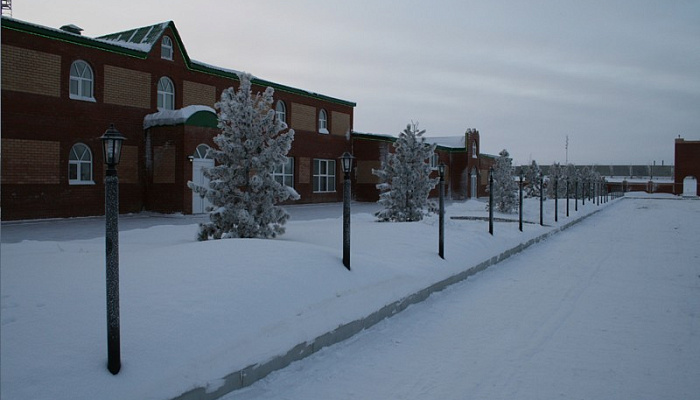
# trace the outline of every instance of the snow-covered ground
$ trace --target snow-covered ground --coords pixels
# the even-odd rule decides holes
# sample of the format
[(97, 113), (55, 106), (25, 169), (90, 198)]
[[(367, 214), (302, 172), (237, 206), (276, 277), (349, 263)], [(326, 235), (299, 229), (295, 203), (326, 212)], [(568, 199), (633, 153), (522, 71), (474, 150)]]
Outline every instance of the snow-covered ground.
[[(527, 223), (522, 234), (514, 222), (495, 223), (495, 236), (489, 236), (487, 222), (452, 219), (448, 216), (486, 216), (483, 201), (454, 202), (447, 207), (445, 261), (437, 256), (437, 216), (413, 223), (376, 223), (371, 213), (377, 205), (355, 204), (352, 220), (352, 271), (346, 271), (341, 262), (342, 224), (339, 205), (292, 206), (286, 235), (274, 240), (247, 239), (195, 242), (197, 216), (124, 216), (120, 222), (120, 262), (122, 371), (115, 377), (106, 370), (106, 338), (104, 242), (99, 218), (2, 224), (1, 275), (0, 398), (5, 399), (169, 399), (198, 386), (214, 390), (226, 374), (282, 354), (298, 344), (310, 340), (468, 268), (557, 227), (553, 220), (553, 200), (545, 202), (545, 227)], [(668, 210), (668, 216), (658, 222), (675, 223), (681, 235), (697, 243), (700, 236), (696, 228), (700, 220), (699, 201), (643, 200), (639, 206)], [(610, 206), (592, 221), (609, 218), (623, 225), (647, 211), (625, 205), (639, 200), (628, 200), (597, 206), (588, 202), (576, 212), (570, 203), (571, 218), (566, 218), (564, 201), (559, 202), (559, 224)], [(660, 248), (667, 256), (664, 262), (697, 264), (698, 246), (673, 249)], [(676, 344), (698, 356), (697, 326), (686, 322), (689, 342)], [(525, 211), (526, 220), (538, 222), (538, 202), (528, 200)], [(697, 304), (698, 279), (686, 276), (684, 282), (696, 295), (687, 302)], [(643, 236), (638, 249), (657, 248), (652, 236)], [(582, 241), (604, 232), (586, 233), (570, 235)], [(660, 267), (650, 257), (645, 269)], [(645, 229), (659, 229), (654, 219)], [(688, 316), (676, 311), (677, 321)]]
[(697, 399), (700, 395), (700, 239), (697, 228), (700, 221), (700, 202), (672, 202), (660, 200), (625, 201), (459, 284), (453, 286), (336, 346), (329, 347), (251, 386), (227, 396), (221, 400), (304, 399), (589, 399)]

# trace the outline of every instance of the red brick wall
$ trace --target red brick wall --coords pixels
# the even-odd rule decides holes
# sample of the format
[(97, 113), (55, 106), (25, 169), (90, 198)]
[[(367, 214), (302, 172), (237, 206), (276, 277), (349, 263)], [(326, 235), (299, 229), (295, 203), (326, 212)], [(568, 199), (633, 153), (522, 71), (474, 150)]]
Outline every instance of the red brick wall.
[(700, 141), (689, 141), (679, 138), (675, 140), (675, 180), (674, 193), (679, 195), (683, 193), (683, 182), (686, 177), (691, 176), (695, 177), (698, 184), (696, 191), (696, 193), (700, 193)]
[[(2, 191), (1, 203), (4, 220), (33, 218), (99, 215), (104, 214), (104, 171), (99, 138), (111, 123), (127, 138), (123, 163), (118, 168), (120, 179), (120, 212), (137, 212), (148, 209), (166, 212), (191, 211), (191, 194), (185, 184), (191, 177), (191, 168), (187, 159), (198, 143), (209, 143), (216, 132), (196, 133), (191, 141), (180, 132), (178, 139), (174, 139), (175, 152), (170, 154), (170, 168), (176, 172), (173, 180), (156, 184), (146, 170), (144, 116), (157, 111), (157, 83), (162, 76), (170, 77), (175, 86), (175, 108), (180, 108), (195, 101), (207, 101), (211, 105), (212, 87), (217, 101), (224, 89), (237, 84), (235, 80), (222, 74), (200, 72), (187, 67), (180, 51), (175, 50), (173, 61), (161, 59), (159, 45), (155, 45), (149, 58), (143, 59), (10, 29), (2, 29), (2, 132), (3, 138), (2, 157)], [(329, 129), (339, 131), (353, 124), (353, 106), (303, 95), (283, 87), (276, 90), (275, 97), (286, 102), (289, 123), (294, 112), (293, 103), (313, 108), (315, 116), (306, 129), (298, 129), (291, 155), (300, 158), (323, 158), (336, 159), (350, 147), (343, 136), (334, 131), (329, 135), (318, 134), (317, 113), (322, 107), (327, 112)], [(78, 142), (86, 144), (92, 151), (94, 185), (68, 185), (68, 159), (71, 147)], [(69, 99), (69, 72), (71, 64), (78, 59), (85, 61), (91, 66), (94, 76), (94, 102)], [(313, 194), (310, 177), (302, 177), (309, 183), (300, 183), (296, 189), (302, 194), (302, 202), (340, 201), (343, 190), (328, 194)], [(19, 150), (19, 140), (38, 145), (33, 150)], [(253, 91), (263, 91), (264, 87), (254, 86)], [(298, 161), (295, 174), (300, 174)], [(165, 34), (175, 37), (168, 29)]]

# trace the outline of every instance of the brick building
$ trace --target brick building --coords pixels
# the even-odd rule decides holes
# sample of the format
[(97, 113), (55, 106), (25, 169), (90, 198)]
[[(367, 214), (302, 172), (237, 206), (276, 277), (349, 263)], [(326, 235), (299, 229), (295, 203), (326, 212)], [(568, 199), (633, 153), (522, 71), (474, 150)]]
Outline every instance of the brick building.
[(674, 194), (686, 196), (698, 196), (700, 193), (700, 140), (694, 141), (687, 141), (680, 137), (675, 140), (675, 160), (674, 189)]
[[(190, 59), (173, 21), (92, 38), (83, 35), (77, 26), (69, 25), (56, 29), (37, 25), (2, 16), (2, 136), (1, 203), (3, 220), (103, 215), (104, 211), (104, 166), (99, 138), (112, 123), (126, 137), (118, 170), (120, 183), (120, 213), (144, 211), (196, 213), (204, 211), (206, 203), (187, 188), (187, 181), (202, 182), (202, 168), (213, 165), (205, 151), (218, 131), (214, 105), (223, 90), (238, 85), (237, 72)], [(353, 132), (354, 102), (323, 95), (255, 78), (252, 91), (262, 91), (268, 86), (274, 88), (277, 116), (297, 132), (286, 164), (274, 173), (276, 178), (296, 189), (303, 203), (342, 201), (342, 175), (338, 159), (343, 152), (350, 151), (356, 156), (356, 167), (352, 175), (356, 201), (375, 201), (378, 195), (370, 168), (377, 168), (395, 138)], [(490, 158), (479, 156), (479, 132), (470, 129), (463, 138), (435, 139), (439, 146), (435, 161), (447, 164), (449, 194), (457, 200), (483, 194)]]

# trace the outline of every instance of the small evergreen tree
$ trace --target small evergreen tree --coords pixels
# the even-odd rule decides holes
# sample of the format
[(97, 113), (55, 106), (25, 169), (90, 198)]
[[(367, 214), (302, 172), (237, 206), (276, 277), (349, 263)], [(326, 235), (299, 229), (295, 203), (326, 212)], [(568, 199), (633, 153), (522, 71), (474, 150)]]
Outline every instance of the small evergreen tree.
[(290, 216), (284, 209), (274, 204), (289, 199), (298, 199), (299, 195), (291, 188), (283, 185), (274, 179), (272, 172), (286, 162), (286, 155), (291, 147), (294, 136), (294, 130), (286, 130), (286, 126), (277, 118), (273, 106), (273, 89), (269, 87), (261, 94), (252, 95), (251, 88), (252, 77), (248, 74), (241, 74), (239, 90), (231, 88), (224, 90), (219, 101), (216, 105), (221, 133), (213, 139), (218, 148), (209, 150), (218, 165), (204, 171), (204, 175), (210, 180), (208, 186), (199, 186), (190, 181), (188, 185), (194, 192), (208, 199), (212, 205), (208, 207), (210, 222), (200, 224), (198, 240), (229, 238), (270, 238), (284, 233), (284, 225)]
[(557, 192), (557, 198), (563, 198), (566, 194), (566, 179), (567, 169), (563, 167), (558, 163), (553, 163), (549, 169), (548, 181), (547, 190), (547, 195), (551, 198), (555, 198), (554, 188), (555, 190), (555, 182), (556, 180)]
[(493, 169), (493, 197), (496, 210), (505, 213), (513, 213), (517, 211), (519, 206), (518, 193), (518, 185), (513, 178), (514, 169), (512, 165), (512, 158), (509, 157), (509, 152), (505, 149), (501, 151), (496, 159)]
[(394, 221), (401, 222), (422, 220), (423, 216), (436, 208), (434, 204), (428, 200), (429, 192), (435, 187), (439, 180), (438, 178), (430, 178), (431, 169), (428, 161), (435, 151), (436, 146), (426, 143), (423, 135), (426, 130), (419, 130), (417, 124), (412, 123), (407, 126), (393, 145), (395, 151), (387, 155), (386, 161), (382, 163), (382, 170), (373, 169), (372, 173), (380, 178), (380, 183), (376, 185), (380, 192), (380, 198), (378, 202), (384, 208), (375, 214), (379, 221)]
[(524, 189), (524, 196), (529, 198), (534, 197), (540, 197), (540, 180), (541, 170), (539, 166), (535, 160), (533, 160), (530, 166), (526, 167), (524, 173), (524, 178), (528, 185)]

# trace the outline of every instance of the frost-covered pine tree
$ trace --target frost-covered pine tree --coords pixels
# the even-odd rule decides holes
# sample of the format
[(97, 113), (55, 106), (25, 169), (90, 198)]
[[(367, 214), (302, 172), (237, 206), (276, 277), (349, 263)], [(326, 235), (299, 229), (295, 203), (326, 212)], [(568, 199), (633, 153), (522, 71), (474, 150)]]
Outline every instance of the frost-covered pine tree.
[(524, 178), (528, 185), (524, 189), (525, 197), (531, 198), (532, 197), (540, 197), (540, 178), (541, 170), (539, 166), (535, 160), (533, 160), (530, 166), (526, 167), (524, 173)]
[(193, 191), (208, 199), (212, 205), (208, 207), (210, 222), (200, 224), (198, 240), (229, 238), (271, 238), (284, 233), (284, 226), (290, 215), (275, 203), (291, 199), (297, 200), (299, 196), (295, 190), (276, 181), (272, 174), (275, 169), (286, 162), (286, 157), (294, 138), (294, 131), (289, 129), (277, 118), (273, 106), (273, 89), (269, 87), (261, 94), (253, 95), (251, 89), (252, 77), (248, 74), (241, 74), (238, 92), (232, 87), (223, 91), (221, 99), (216, 105), (221, 133), (215, 137), (214, 141), (218, 148), (210, 150), (217, 166), (204, 170), (204, 175), (210, 180), (208, 186), (199, 186), (190, 181), (188, 185)]
[(550, 166), (548, 175), (547, 196), (551, 198), (555, 197), (554, 189), (555, 187), (555, 182), (556, 180), (557, 192), (557, 198), (563, 198), (566, 194), (566, 177), (567, 171), (566, 167), (562, 167), (559, 163), (555, 163)]
[(422, 220), (423, 216), (436, 208), (432, 201), (428, 200), (429, 192), (435, 187), (439, 180), (438, 178), (430, 178), (431, 169), (429, 161), (436, 148), (435, 144), (427, 144), (423, 135), (426, 130), (419, 130), (417, 124), (411, 123), (406, 128), (399, 136), (397, 141), (393, 144), (395, 151), (387, 155), (386, 161), (382, 163), (382, 169), (378, 170), (373, 169), (372, 173), (380, 178), (380, 183), (376, 186), (380, 191), (380, 198), (378, 202), (384, 208), (375, 214), (379, 221), (392, 221), (401, 222)]
[(518, 185), (513, 178), (514, 169), (512, 165), (512, 158), (509, 157), (509, 152), (505, 149), (501, 151), (496, 159), (493, 169), (493, 198), (496, 210), (505, 213), (513, 213), (517, 211), (519, 206), (518, 193)]

